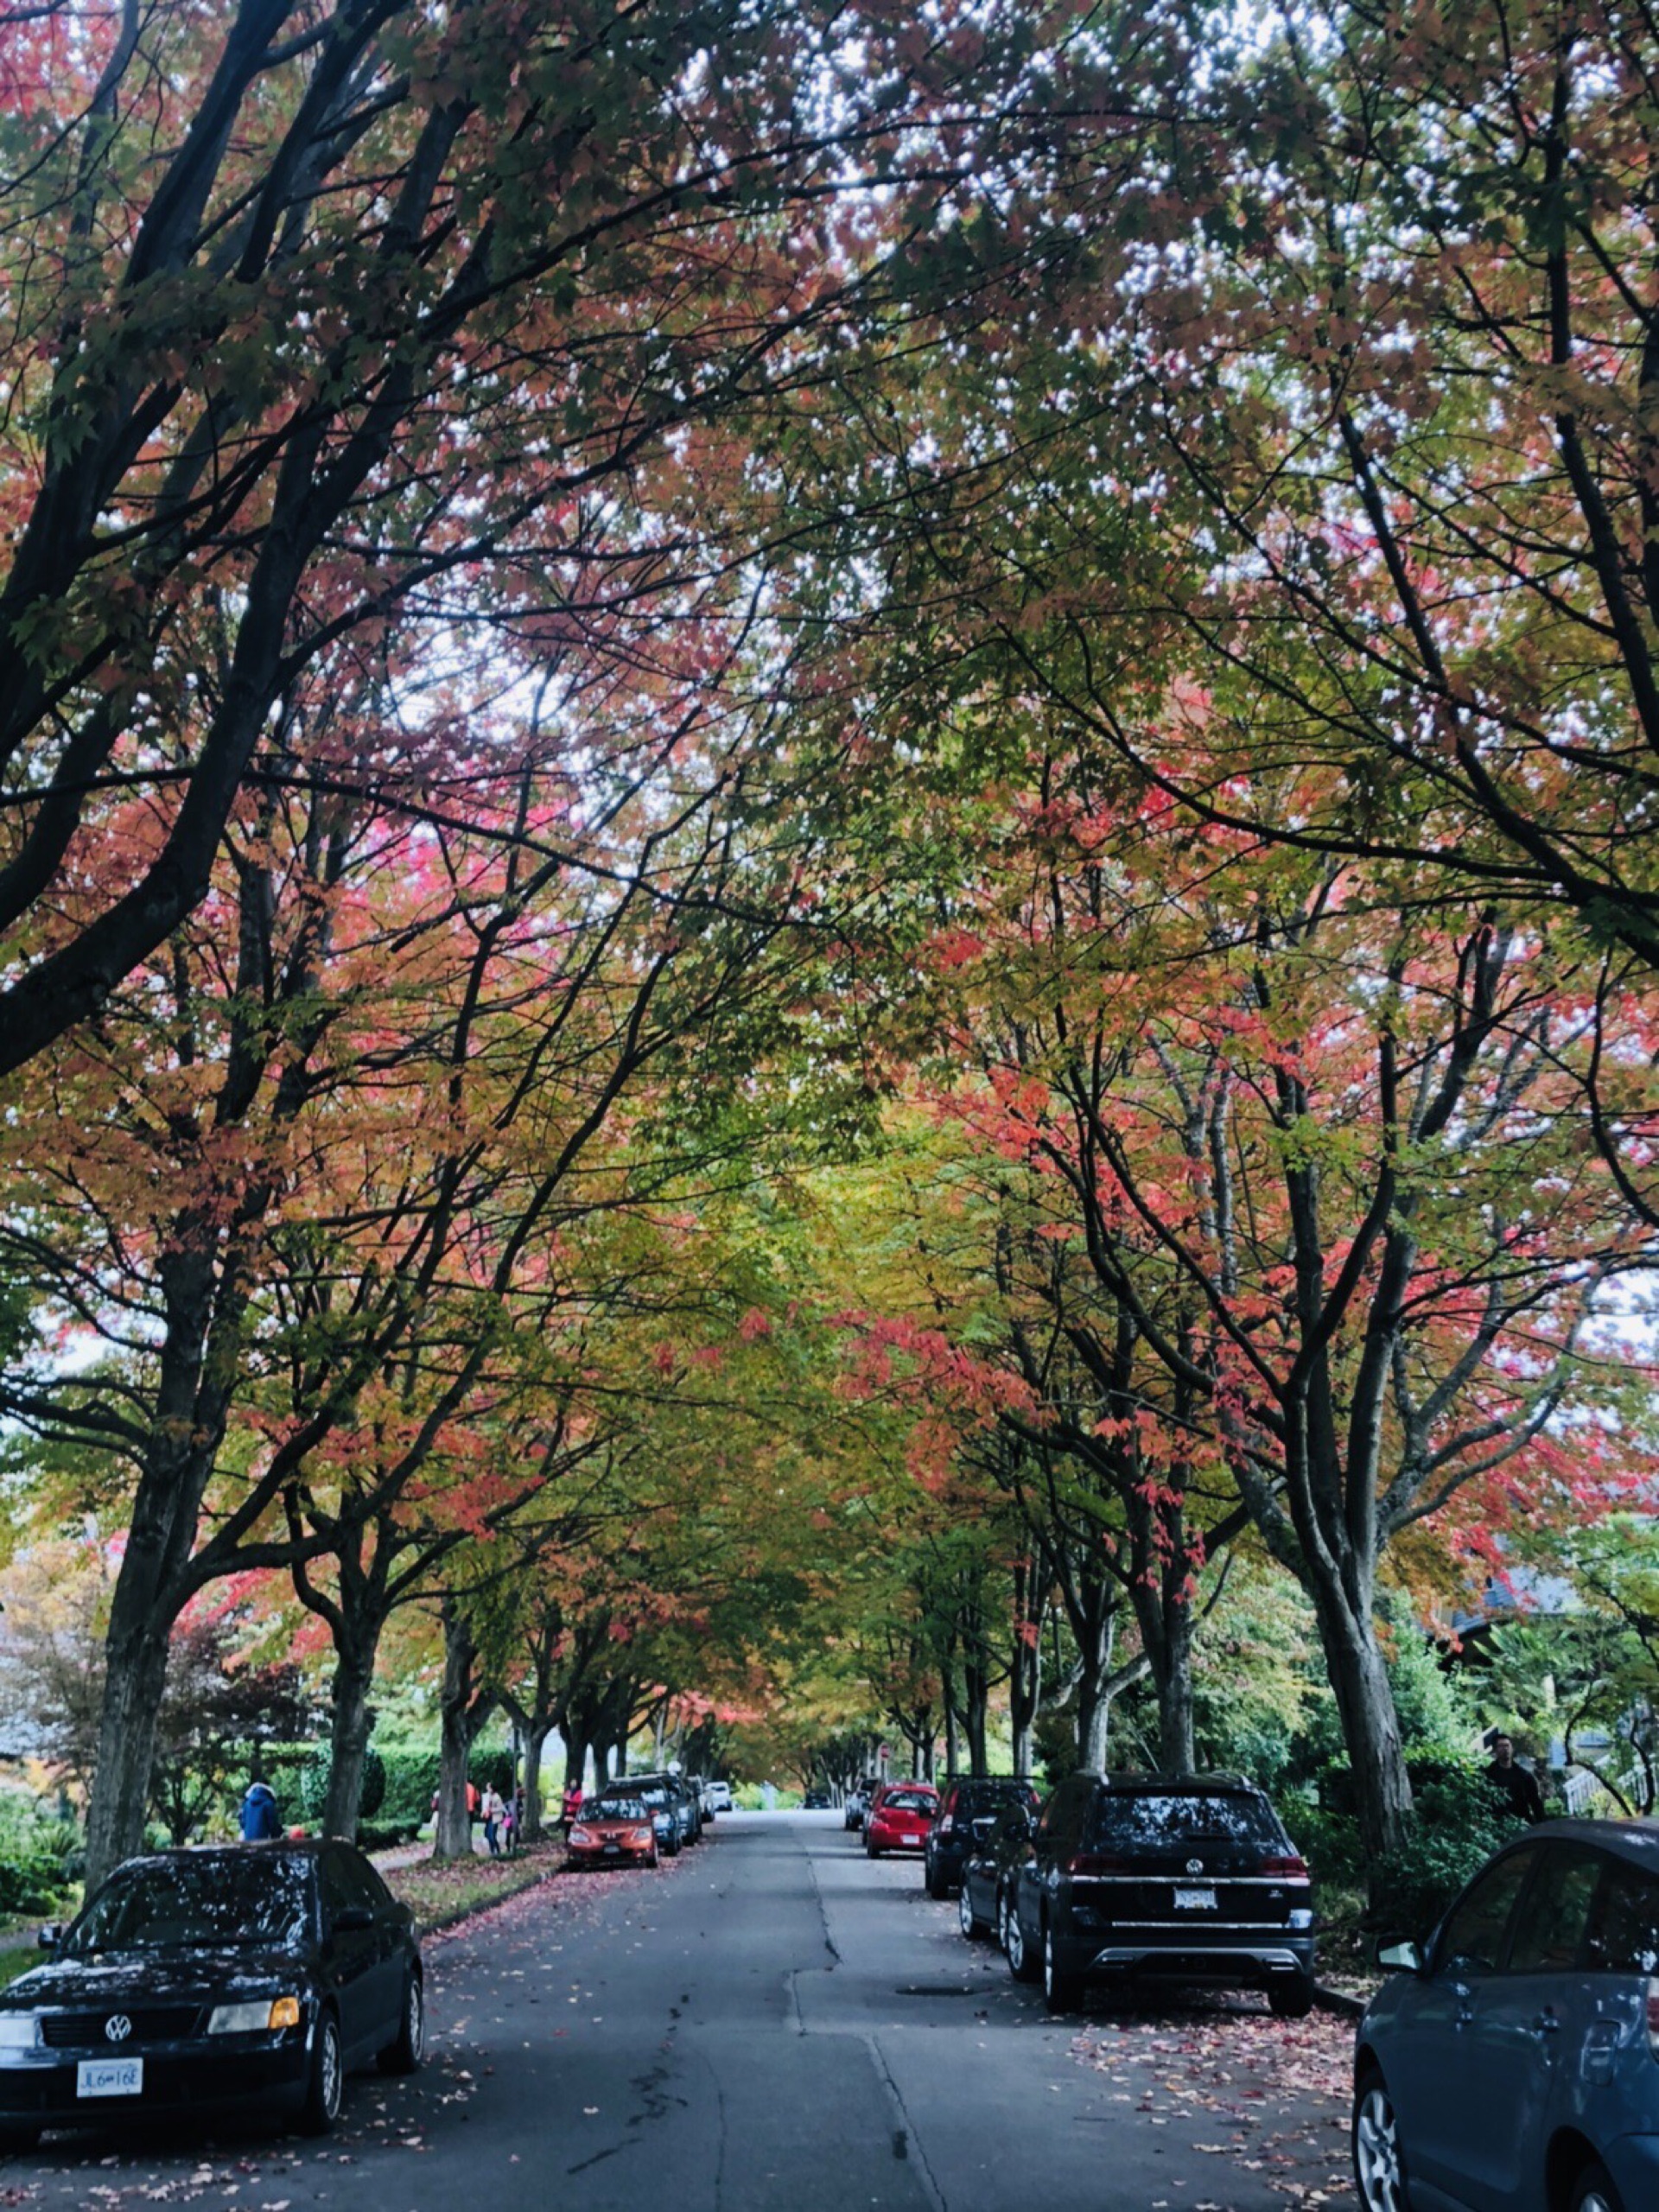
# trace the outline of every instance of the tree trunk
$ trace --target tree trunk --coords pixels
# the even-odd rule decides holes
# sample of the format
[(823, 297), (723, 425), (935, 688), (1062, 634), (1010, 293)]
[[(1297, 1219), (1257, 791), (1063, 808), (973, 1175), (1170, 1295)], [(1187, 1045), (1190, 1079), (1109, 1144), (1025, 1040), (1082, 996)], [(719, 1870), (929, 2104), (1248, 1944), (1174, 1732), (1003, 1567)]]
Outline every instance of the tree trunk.
[(1193, 1618), (1191, 1600), (1182, 1593), (1141, 1583), (1132, 1592), (1143, 1649), (1147, 1655), (1158, 1706), (1160, 1773), (1173, 1777), (1190, 1776), (1196, 1768), (1192, 1675)]
[(968, 1744), (969, 1772), (975, 1777), (984, 1777), (988, 1771), (988, 1738), (989, 1686), (983, 1669), (970, 1662), (963, 1666), (963, 1725)]
[(1016, 1568), (1014, 1586), (1015, 1628), (1009, 1672), (1009, 1700), (1014, 1773), (1017, 1776), (1030, 1775), (1033, 1758), (1033, 1732), (1041, 1698), (1041, 1655), (1040, 1619), (1027, 1618), (1033, 1600), (1031, 1569), (1022, 1564)]
[(355, 1624), (338, 1646), (331, 1696), (330, 1769), (323, 1821), (323, 1834), (354, 1842), (357, 1833), (365, 1758), (374, 1719), (370, 1700), (380, 1624)]
[(1351, 1605), (1342, 1593), (1315, 1586), (1312, 1591), (1323, 1649), (1352, 1770), (1357, 1819), (1367, 1864), (1373, 1875), (1383, 1856), (1401, 1847), (1408, 1837), (1412, 1817), (1412, 1794), (1391, 1686), (1371, 1615)]
[(1080, 1665), (1077, 1688), (1077, 1743), (1080, 1770), (1095, 1772), (1105, 1770), (1112, 1692), (1108, 1687), (1116, 1639), (1116, 1616), (1109, 1612), (1103, 1620), (1095, 1624), (1096, 1633), (1080, 1646)]
[(523, 1840), (527, 1842), (537, 1840), (542, 1834), (541, 1777), (545, 1733), (539, 1726), (532, 1726), (524, 1735), (523, 1779), (524, 1828)]
[(120, 1862), (143, 1850), (156, 1738), (168, 1656), (168, 1628), (157, 1620), (158, 1607), (143, 1602), (137, 1573), (128, 1576), (129, 1560), (123, 1560), (106, 1643), (106, 1664), (97, 1765), (87, 1821), (87, 1894)]
[(947, 1657), (941, 1661), (940, 1670), (945, 1743), (945, 1773), (953, 1777), (958, 1771), (958, 1738), (956, 1689), (954, 1669)]
[(472, 1855), (472, 1827), (467, 1803), (467, 1765), (475, 1728), (473, 1719), (473, 1675), (476, 1649), (470, 1625), (453, 1600), (446, 1596), (442, 1605), (445, 1662), (441, 1701), (441, 1748), (438, 1813), (433, 1856), (442, 1861)]
[(567, 1729), (565, 1739), (565, 1788), (580, 1789), (583, 1787), (587, 1766), (588, 1746), (585, 1738), (575, 1730), (572, 1723)]

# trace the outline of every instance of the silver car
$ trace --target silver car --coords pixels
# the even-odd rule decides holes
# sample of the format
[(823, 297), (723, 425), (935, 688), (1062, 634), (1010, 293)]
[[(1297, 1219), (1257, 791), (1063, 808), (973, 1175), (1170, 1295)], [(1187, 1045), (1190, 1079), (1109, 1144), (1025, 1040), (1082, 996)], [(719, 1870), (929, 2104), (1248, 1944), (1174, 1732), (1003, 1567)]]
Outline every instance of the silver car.
[(1359, 2023), (1355, 2067), (1352, 2155), (1364, 2212), (1649, 2212), (1659, 2204), (1659, 1821), (1560, 1821), (1532, 1828), (1494, 1857), (1469, 1885), (1427, 1942), (1384, 1945), (1378, 1960), (1395, 1970)]

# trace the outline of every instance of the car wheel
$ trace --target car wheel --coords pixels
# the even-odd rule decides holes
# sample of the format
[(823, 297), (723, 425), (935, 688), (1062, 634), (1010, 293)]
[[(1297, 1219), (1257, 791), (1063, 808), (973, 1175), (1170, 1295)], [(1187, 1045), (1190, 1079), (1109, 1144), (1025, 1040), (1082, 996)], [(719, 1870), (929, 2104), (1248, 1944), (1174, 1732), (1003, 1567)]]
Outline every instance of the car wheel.
[(1291, 1981), (1270, 1985), (1268, 1993), (1270, 2007), (1274, 2018), (1297, 2019), (1307, 2017), (1313, 2010), (1314, 1999), (1313, 1984), (1309, 1978), (1299, 1974)]
[(378, 2063), (382, 2071), (395, 2075), (410, 2075), (419, 2069), (424, 2052), (425, 2027), (423, 1979), (412, 1968), (406, 1980), (397, 2036), (379, 2055)]
[(1391, 2098), (1381, 2074), (1372, 2068), (1362, 2074), (1356, 2089), (1351, 2135), (1353, 2164), (1362, 2212), (1408, 2212), (1409, 2198), (1405, 2158)]
[(1016, 1906), (1010, 1901), (1004, 1907), (1003, 1946), (1012, 1978), (1019, 1982), (1031, 1984), (1041, 1975), (1041, 1961), (1028, 1946)]
[(338, 2023), (331, 2013), (324, 2013), (319, 2021), (314, 2044), (311, 2067), (299, 2123), (301, 2133), (314, 2136), (327, 2134), (337, 2121), (341, 2106), (344, 2075), (343, 2051)]
[(960, 1932), (966, 1940), (972, 1942), (982, 1940), (988, 1932), (987, 1926), (974, 1911), (971, 1902), (969, 1885), (965, 1878), (958, 1892), (958, 1921)]
[(1052, 1924), (1045, 1921), (1042, 1957), (1042, 1975), (1045, 2002), (1049, 2013), (1059, 2015), (1073, 2012), (1080, 2007), (1083, 1995), (1082, 1978), (1060, 1969), (1057, 1961)]
[(925, 1885), (928, 1897), (942, 1901), (948, 1897), (950, 1886), (948, 1878), (942, 1872), (936, 1860), (925, 1868)]
[(1575, 2181), (1573, 2191), (1567, 2201), (1571, 2212), (1623, 2212), (1623, 2202), (1611, 2177), (1599, 2163), (1593, 2163), (1580, 2173)]

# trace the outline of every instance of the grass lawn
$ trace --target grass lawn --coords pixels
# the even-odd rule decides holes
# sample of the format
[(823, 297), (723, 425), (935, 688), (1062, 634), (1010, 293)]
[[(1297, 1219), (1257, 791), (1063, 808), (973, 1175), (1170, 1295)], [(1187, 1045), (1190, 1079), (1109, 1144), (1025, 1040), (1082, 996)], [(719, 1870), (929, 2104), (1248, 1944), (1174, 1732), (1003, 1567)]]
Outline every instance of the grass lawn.
[(480, 1857), (439, 1865), (427, 1859), (382, 1871), (389, 1887), (413, 1909), (422, 1931), (502, 1900), (533, 1885), (563, 1865), (563, 1843), (544, 1842), (510, 1859), (493, 1859)]

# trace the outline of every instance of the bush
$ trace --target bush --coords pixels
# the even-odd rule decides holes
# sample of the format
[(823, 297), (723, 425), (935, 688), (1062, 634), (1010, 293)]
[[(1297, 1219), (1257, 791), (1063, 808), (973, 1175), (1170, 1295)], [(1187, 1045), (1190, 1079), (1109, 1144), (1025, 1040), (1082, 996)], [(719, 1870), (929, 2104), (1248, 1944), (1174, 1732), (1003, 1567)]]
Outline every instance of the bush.
[(360, 1821), (356, 1840), (361, 1849), (370, 1852), (394, 1847), (416, 1840), (417, 1825), (407, 1822), (395, 1823)]
[(1455, 1778), (1427, 1782), (1417, 1794), (1415, 1826), (1408, 1843), (1379, 1861), (1371, 1886), (1371, 1920), (1379, 1926), (1422, 1937), (1437, 1923), (1463, 1887), (1496, 1849), (1514, 1838), (1520, 1824), (1512, 1817), (1491, 1807), (1478, 1768), (1466, 1768)]
[(372, 1748), (385, 1775), (384, 1795), (374, 1813), (382, 1826), (419, 1825), (429, 1817), (431, 1800), (438, 1783), (439, 1758), (436, 1748), (390, 1743)]
[(469, 1758), (468, 1778), (481, 1793), (486, 1786), (493, 1785), (502, 1796), (510, 1797), (515, 1786), (515, 1762), (512, 1753), (506, 1749), (489, 1750), (475, 1748)]
[[(314, 1751), (299, 1771), (299, 1805), (307, 1824), (315, 1827), (325, 1814), (332, 1762), (332, 1752), (325, 1746)], [(384, 1807), (388, 1777), (384, 1757), (372, 1745), (365, 1751), (359, 1808), (359, 1820), (372, 1818)]]
[(85, 1869), (84, 1851), (76, 1826), (22, 1793), (10, 1792), (0, 1797), (0, 1914), (48, 1915), (56, 1911)]

